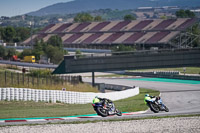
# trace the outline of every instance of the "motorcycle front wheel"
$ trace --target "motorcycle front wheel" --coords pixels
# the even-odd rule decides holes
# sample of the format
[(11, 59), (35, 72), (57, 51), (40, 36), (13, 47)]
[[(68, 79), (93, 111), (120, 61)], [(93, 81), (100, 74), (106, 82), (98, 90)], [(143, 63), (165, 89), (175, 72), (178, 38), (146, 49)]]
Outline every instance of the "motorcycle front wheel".
[(165, 112), (169, 112), (169, 110), (164, 104)]
[(116, 110), (116, 115), (118, 116), (122, 116), (122, 112), (117, 109)]

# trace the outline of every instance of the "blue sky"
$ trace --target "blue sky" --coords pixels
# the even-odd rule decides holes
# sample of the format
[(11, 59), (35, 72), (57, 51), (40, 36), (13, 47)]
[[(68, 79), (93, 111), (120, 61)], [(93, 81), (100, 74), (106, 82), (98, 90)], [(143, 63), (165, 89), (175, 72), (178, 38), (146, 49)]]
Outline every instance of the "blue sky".
[(33, 11), (35, 11), (42, 8), (47, 6), (50, 5), (62, 2), (66, 2), (71, 1), (73, 0), (0, 0), (0, 16), (9, 16), (9, 17), (13, 16), (20, 15)]

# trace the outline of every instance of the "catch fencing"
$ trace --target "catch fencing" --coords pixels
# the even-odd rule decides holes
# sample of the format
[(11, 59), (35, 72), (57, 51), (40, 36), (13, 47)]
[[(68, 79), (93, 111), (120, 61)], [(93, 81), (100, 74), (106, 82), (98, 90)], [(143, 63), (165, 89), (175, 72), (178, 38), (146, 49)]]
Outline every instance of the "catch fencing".
[(54, 103), (59, 102), (73, 104), (82, 104), (91, 103), (93, 98), (96, 96), (107, 98), (113, 100), (113, 101), (122, 99), (134, 96), (138, 94), (139, 94), (139, 87), (135, 87), (135, 88), (128, 89), (123, 91), (119, 91), (106, 93), (101, 93), (81, 92), (74, 92), (68, 91), (48, 90), (42, 90), (23, 88), (0, 88), (0, 101), (14, 101), (12, 100), (19, 101), (34, 101), (38, 102), (39, 101), (50, 102)]
[(28, 74), (20, 73), (11, 72), (7, 71), (2, 71), (4, 72), (0, 72), (0, 83), (1, 87), (13, 86), (22, 86), (27, 87), (27, 88), (36, 86), (39, 87), (41, 85), (48, 85), (46, 86), (53, 85), (60, 85), (58, 84), (64, 85), (68, 83), (74, 84), (78, 84), (83, 81), (81, 76), (59, 76), (55, 75), (39, 76), (33, 76)]

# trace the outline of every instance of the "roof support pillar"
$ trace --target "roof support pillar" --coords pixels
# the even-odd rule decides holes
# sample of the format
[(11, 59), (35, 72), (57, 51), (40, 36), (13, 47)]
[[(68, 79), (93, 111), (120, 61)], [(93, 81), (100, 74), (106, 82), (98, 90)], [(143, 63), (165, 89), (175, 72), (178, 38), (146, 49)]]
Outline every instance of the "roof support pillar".
[(95, 84), (95, 72), (92, 72), (92, 85), (94, 88)]

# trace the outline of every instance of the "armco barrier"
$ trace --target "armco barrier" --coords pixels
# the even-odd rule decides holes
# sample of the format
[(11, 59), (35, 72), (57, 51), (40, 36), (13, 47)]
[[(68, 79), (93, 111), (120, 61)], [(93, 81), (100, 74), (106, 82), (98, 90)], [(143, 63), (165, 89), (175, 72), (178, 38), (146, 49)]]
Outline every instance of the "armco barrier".
[(37, 101), (52, 102), (54, 103), (59, 102), (73, 104), (82, 104), (91, 103), (93, 98), (96, 96), (102, 97), (103, 98), (107, 98), (113, 100), (113, 101), (122, 99), (134, 96), (138, 94), (139, 94), (139, 87), (134, 87), (136, 88), (127, 89), (127, 90), (111, 92), (107, 93), (98, 93), (84, 92), (86, 93), (80, 92), (63, 91), (53, 90), (42, 90), (23, 88), (0, 88), (0, 101), (5, 100), (10, 101), (14, 100), (19, 101), (34, 101), (39, 102)]

